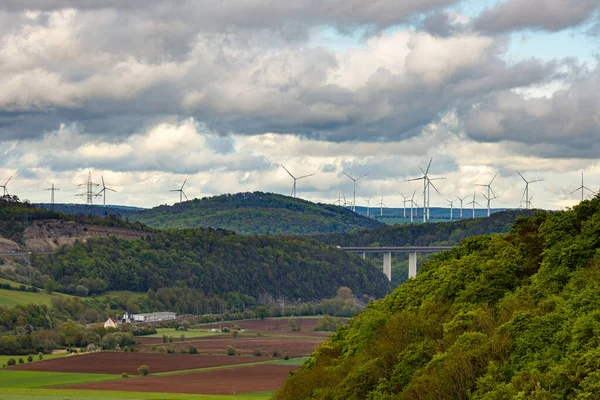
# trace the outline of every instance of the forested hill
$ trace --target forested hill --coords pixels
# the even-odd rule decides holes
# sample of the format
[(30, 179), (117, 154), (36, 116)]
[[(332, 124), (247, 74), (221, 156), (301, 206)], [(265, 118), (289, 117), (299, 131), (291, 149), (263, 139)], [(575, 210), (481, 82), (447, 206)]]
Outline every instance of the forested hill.
[(360, 228), (374, 228), (384, 225), (378, 221), (360, 215), (340, 206), (313, 203), (305, 200), (271, 193), (255, 192), (222, 195), (178, 203), (172, 206), (160, 206), (129, 217), (130, 219), (140, 221), (152, 227), (164, 229), (171, 228), (210, 227), (231, 230), (243, 234), (309, 234), (331, 232), (345, 232)]
[(43, 274), (47, 274), (59, 285), (64, 286), (80, 284), (82, 279), (103, 281), (96, 285), (106, 290), (127, 290), (139, 292), (171, 286), (189, 287), (198, 291), (204, 296), (220, 295), (235, 292), (256, 297), (266, 294), (279, 298), (310, 300), (333, 297), (340, 286), (348, 286), (355, 294), (381, 297), (389, 292), (390, 284), (381, 272), (357, 257), (310, 239), (268, 235), (242, 236), (229, 231), (210, 229), (171, 230), (158, 232), (142, 240), (129, 241), (115, 238), (90, 239), (86, 242), (60, 248), (53, 255), (34, 258), (33, 263)]
[(317, 350), (314, 357), (287, 381), (278, 399), (600, 399), (599, 371), (600, 363), (600, 196), (565, 212), (542, 213), (530, 218), (517, 219), (509, 234), (468, 238), (452, 251), (438, 254), (423, 265), (418, 276), (406, 282), (384, 299), (373, 303)]
[(534, 215), (535, 210), (509, 210), (495, 213), (486, 218), (467, 219), (451, 222), (443, 222), (424, 224), (396, 225), (388, 225), (373, 229), (361, 229), (345, 233), (335, 233), (323, 234), (313, 236), (318, 240), (331, 245), (348, 246), (399, 246), (454, 245), (464, 238), (478, 235), (496, 233), (506, 233), (510, 230), (513, 223), (518, 217)]

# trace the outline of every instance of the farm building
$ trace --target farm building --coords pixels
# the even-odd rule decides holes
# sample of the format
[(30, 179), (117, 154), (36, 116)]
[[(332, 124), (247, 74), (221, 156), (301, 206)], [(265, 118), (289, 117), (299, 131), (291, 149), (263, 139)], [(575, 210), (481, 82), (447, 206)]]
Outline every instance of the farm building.
[(116, 328), (117, 326), (117, 320), (116, 322), (113, 318), (109, 318), (104, 324), (104, 328)]
[(122, 318), (122, 322), (126, 323), (127, 322), (156, 322), (172, 320), (176, 319), (176, 313), (172, 312), (154, 312), (156, 313), (133, 314), (124, 314)]

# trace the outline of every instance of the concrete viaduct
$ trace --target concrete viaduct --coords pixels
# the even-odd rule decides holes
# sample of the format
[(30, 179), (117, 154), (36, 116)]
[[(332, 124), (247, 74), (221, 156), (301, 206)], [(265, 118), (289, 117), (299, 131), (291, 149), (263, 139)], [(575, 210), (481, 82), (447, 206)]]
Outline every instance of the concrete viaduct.
[(383, 272), (391, 282), (391, 257), (392, 253), (408, 253), (409, 259), (408, 278), (416, 277), (417, 273), (417, 253), (434, 253), (448, 250), (454, 247), (452, 246), (407, 246), (405, 247), (338, 247), (342, 250), (353, 253), (361, 254), (364, 259), (367, 253), (376, 253), (383, 254)]

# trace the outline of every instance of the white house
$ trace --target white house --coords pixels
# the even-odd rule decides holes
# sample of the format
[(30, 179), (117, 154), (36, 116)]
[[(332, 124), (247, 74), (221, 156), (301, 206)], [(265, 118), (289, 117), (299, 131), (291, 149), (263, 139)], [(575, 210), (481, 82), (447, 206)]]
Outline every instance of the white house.
[(117, 328), (117, 323), (114, 319), (110, 318), (104, 323), (104, 328)]

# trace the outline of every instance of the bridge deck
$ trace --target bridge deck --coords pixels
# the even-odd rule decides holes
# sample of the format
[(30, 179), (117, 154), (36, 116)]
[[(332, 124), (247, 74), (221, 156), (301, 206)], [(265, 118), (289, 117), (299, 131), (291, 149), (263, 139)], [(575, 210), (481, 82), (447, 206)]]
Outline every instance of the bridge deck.
[(389, 252), (394, 253), (411, 253), (415, 252), (419, 253), (436, 252), (444, 251), (452, 249), (455, 246), (406, 246), (404, 247), (338, 247), (342, 250), (350, 252), (361, 253), (385, 253)]

